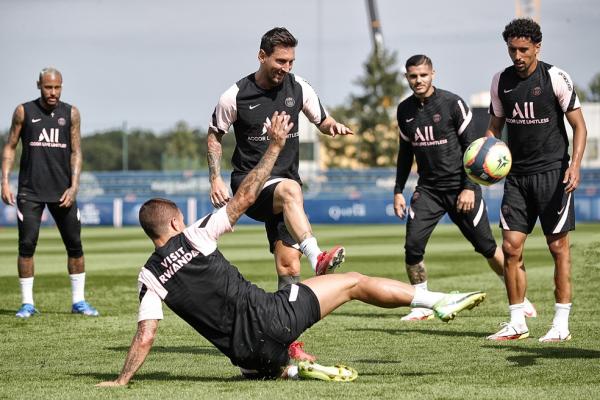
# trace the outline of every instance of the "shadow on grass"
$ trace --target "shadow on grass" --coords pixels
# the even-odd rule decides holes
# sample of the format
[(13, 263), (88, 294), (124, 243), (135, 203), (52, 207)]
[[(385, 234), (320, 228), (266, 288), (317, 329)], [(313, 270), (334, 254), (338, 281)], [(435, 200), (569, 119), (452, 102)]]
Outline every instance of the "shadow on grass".
[(328, 314), (328, 318), (335, 317), (347, 317), (370, 318), (375, 318), (380, 319), (393, 318), (398, 319), (400, 314), (396, 313), (376, 313), (370, 312), (372, 313), (364, 312), (366, 313), (347, 312), (343, 312), (335, 311), (329, 315)]
[[(523, 367), (536, 365), (538, 359), (556, 359), (560, 360), (575, 359), (600, 359), (600, 351), (584, 349), (564, 347), (562, 344), (556, 344), (557, 347), (541, 347), (535, 348), (515, 346), (505, 347), (487, 345), (482, 348), (492, 349), (496, 351), (500, 349), (512, 352), (519, 352), (524, 354), (518, 355), (510, 355), (506, 358), (508, 362), (516, 364), (516, 366)], [(546, 344), (545, 346), (550, 346)]]
[(439, 375), (439, 373), (419, 372), (410, 372), (404, 373), (396, 371), (391, 371), (388, 373), (384, 373), (380, 372), (374, 373), (359, 373), (359, 379), (361, 375), (362, 377), (368, 376), (384, 376), (386, 375), (404, 377), (408, 378), (409, 377), (421, 377), (431, 375)]
[[(135, 385), (135, 381), (176, 381), (199, 382), (225, 382), (248, 381), (240, 375), (233, 376), (228, 378), (223, 378), (202, 376), (184, 375), (177, 375), (166, 372), (155, 372), (151, 373), (137, 373), (128, 386)], [(92, 372), (88, 373), (69, 374), (74, 377), (86, 377), (93, 378), (93, 380), (98, 382), (114, 380), (118, 375), (115, 373), (107, 373)]]
[[(190, 346), (152, 346), (152, 353), (173, 353), (190, 354), (211, 355), (220, 356), (222, 353), (215, 348), (208, 347)], [(104, 349), (119, 352), (126, 352), (129, 350), (129, 346), (119, 346), (115, 347), (108, 347)]]
[(372, 328), (355, 328), (353, 329), (348, 329), (348, 331), (363, 332), (375, 332), (386, 333), (392, 335), (401, 335), (405, 334), (418, 333), (426, 335), (438, 336), (457, 337), (468, 337), (481, 338), (484, 336), (481, 332), (467, 331), (448, 331), (442, 330), (420, 329), (394, 329)]

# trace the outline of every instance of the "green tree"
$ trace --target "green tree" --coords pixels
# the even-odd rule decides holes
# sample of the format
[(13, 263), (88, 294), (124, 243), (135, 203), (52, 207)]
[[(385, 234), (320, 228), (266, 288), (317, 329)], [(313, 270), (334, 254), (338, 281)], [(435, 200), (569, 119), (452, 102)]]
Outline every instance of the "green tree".
[(163, 170), (172, 170), (199, 169), (202, 165), (201, 159), (202, 153), (200, 148), (202, 140), (199, 129), (192, 130), (186, 122), (180, 121), (175, 125), (174, 129), (167, 133), (165, 140), (165, 150), (162, 156), (162, 166)]
[(327, 167), (359, 168), (391, 166), (395, 165), (398, 139), (397, 122), (395, 116), (395, 110), (405, 89), (402, 83), (402, 74), (397, 65), (397, 54), (384, 49), (380, 52), (373, 52), (364, 65), (364, 75), (359, 78), (356, 83), (361, 89), (361, 94), (351, 94), (348, 104), (337, 107), (332, 110), (333, 117), (351, 126), (356, 135), (330, 140), (321, 138), (324, 150), (322, 157)]
[(122, 142), (123, 132), (120, 130), (110, 130), (105, 132), (101, 132), (82, 137), (81, 143), (83, 160), (83, 171), (113, 171), (122, 169)]
[(595, 75), (592, 79), (589, 84), (589, 95), (587, 99), (588, 101), (599, 102), (600, 102), (600, 72), (595, 74)]

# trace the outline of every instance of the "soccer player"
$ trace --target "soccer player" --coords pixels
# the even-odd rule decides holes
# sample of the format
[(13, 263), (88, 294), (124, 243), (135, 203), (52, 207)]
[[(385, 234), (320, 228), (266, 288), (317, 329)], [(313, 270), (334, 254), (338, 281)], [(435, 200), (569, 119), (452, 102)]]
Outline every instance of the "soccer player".
[(233, 124), (236, 141), (236, 145), (232, 158), (233, 171), (231, 177), (231, 189), (235, 195), (244, 178), (257, 164), (269, 144), (265, 126), (270, 124), (269, 118), (274, 111), (284, 110), (294, 124), (286, 144), (255, 204), (249, 208), (246, 214), (257, 221), (264, 222), (270, 249), (275, 259), (279, 289), (300, 280), (300, 255), (306, 255), (315, 273), (319, 275), (331, 272), (343, 261), (344, 249), (338, 245), (326, 253), (320, 250), (304, 210), (300, 177), (298, 173), (299, 157), (298, 119), (301, 112), (325, 134), (331, 136), (353, 134), (351, 130), (327, 114), (313, 88), (303, 78), (290, 73), (295, 59), (296, 38), (285, 28), (273, 28), (263, 35), (258, 53), (259, 69), (238, 81), (222, 94), (212, 116), (208, 132), (208, 162), (211, 186), (210, 198), (215, 207), (223, 207), (231, 197), (220, 173), (220, 165), (222, 154), (221, 138)]
[[(89, 316), (98, 316), (98, 311), (85, 301), (84, 293), (85, 281), (84, 258), (80, 235), (81, 227), (76, 199), (78, 190), (82, 163), (82, 155), (80, 145), (80, 114), (76, 107), (60, 101), (62, 89), (62, 74), (54, 68), (45, 68), (40, 72), (37, 86), (41, 94), (38, 99), (18, 105), (13, 115), (7, 142), (3, 149), (1, 195), (4, 202), (17, 207), (19, 240), (18, 271), (22, 297), (22, 304), (15, 317), (28, 318), (37, 313), (33, 299), (34, 259), (43, 209), (47, 206), (58, 227), (68, 255), (67, 266), (71, 281), (72, 295), (72, 312)], [(20, 139), (22, 144), (17, 197), (16, 202), (9, 183), (9, 174), (14, 162), (16, 148)]]
[(260, 195), (261, 190), (285, 145), (286, 139), (293, 125), (290, 115), (275, 112), (270, 118), (267, 134), (270, 138), (268, 146), (256, 166), (246, 174), (235, 194), (225, 206), (197, 221), (189, 227), (185, 227), (182, 213), (173, 202), (163, 199), (151, 199), (142, 206), (139, 214), (140, 224), (155, 246), (155, 250), (139, 273), (139, 297), (140, 301), (137, 332), (134, 336), (121, 373), (114, 381), (102, 382), (98, 386), (122, 386), (128, 383), (148, 355), (156, 335), (159, 322), (163, 317), (162, 302), (183, 319), (229, 358), (233, 364), (239, 366), (246, 377), (260, 378), (297, 377), (348, 381), (356, 378), (356, 372), (350, 368), (325, 367), (305, 361), (289, 365), (288, 346), (304, 331), (343, 304), (354, 299), (381, 307), (396, 307), (412, 304), (433, 308), (440, 319), (448, 321), (461, 311), (475, 306), (484, 300), (485, 294), (480, 292), (453, 294), (431, 292), (389, 279), (368, 277), (357, 273), (331, 274), (313, 277), (301, 283), (290, 284), (274, 293), (267, 293), (243, 278), (237, 269), (229, 263), (217, 248), (217, 239), (223, 234), (232, 231), (235, 223)]
[[(544, 342), (557, 342), (571, 339), (568, 322), (572, 299), (570, 276), (571, 267), (568, 231), (575, 229), (573, 192), (577, 188), (580, 178), (580, 165), (584, 151), (587, 132), (578, 97), (575, 92), (572, 80), (566, 72), (537, 58), (541, 47), (542, 33), (539, 25), (531, 19), (515, 19), (506, 26), (502, 35), (513, 65), (494, 75), (491, 86), (490, 120), (487, 135), (499, 137), (505, 124), (507, 128), (508, 146), (512, 154), (512, 168), (505, 182), (500, 225), (503, 231), (503, 243), (505, 280), (509, 303), (510, 319), (498, 332), (487, 338), (493, 340), (514, 340), (529, 337), (529, 331), (524, 318), (524, 298), (527, 286), (523, 253), (526, 238), (532, 231), (538, 217), (550, 252), (554, 260), (555, 303), (555, 314), (551, 329), (538, 340)], [(570, 163), (568, 151), (569, 144), (564, 123), (565, 117), (573, 129), (573, 147)]]
[[(476, 251), (485, 257), (492, 270), (503, 280), (503, 257), (501, 249), (497, 246), (489, 225), (486, 206), (479, 186), (468, 179), (463, 169), (462, 156), (469, 144), (478, 137), (471, 123), (472, 114), (466, 103), (457, 95), (433, 86), (434, 71), (431, 59), (425, 55), (414, 55), (405, 62), (406, 78), (413, 94), (398, 105), (397, 114), (400, 137), (396, 181), (394, 192), (394, 211), (401, 220), (407, 216), (405, 251), (405, 264), (409, 279), (414, 286), (427, 289), (427, 277), (424, 259), (426, 245), (439, 220), (447, 213)], [(415, 157), (417, 163), (419, 179), (409, 208), (402, 193)], [(413, 308), (409, 314), (400, 319), (406, 321), (419, 321), (433, 318), (433, 311), (425, 308)], [(529, 316), (535, 316), (535, 308), (528, 302)]]

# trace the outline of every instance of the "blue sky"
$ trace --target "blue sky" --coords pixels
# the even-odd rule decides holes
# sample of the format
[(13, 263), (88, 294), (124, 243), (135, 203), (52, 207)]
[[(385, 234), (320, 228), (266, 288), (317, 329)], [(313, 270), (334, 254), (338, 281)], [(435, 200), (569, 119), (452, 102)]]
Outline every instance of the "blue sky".
[[(2, 91), (0, 98), (0, 130), (8, 129), (15, 105), (39, 96), (35, 83), (40, 68), (51, 65), (61, 69), (64, 77), (63, 100), (78, 106), (82, 114), (83, 134), (119, 126), (126, 120), (129, 127), (141, 127), (161, 132), (183, 119), (195, 127), (205, 128), (219, 95), (238, 79), (256, 70), (259, 41), (262, 34), (274, 26), (285, 26), (299, 39), (294, 72), (311, 81), (326, 106), (341, 104), (357, 88), (354, 84), (372, 47), (364, 0), (257, 0), (253, 1), (235, 0), (205, 1), (185, 0), (52, 0), (1, 0), (0, 5), (0, 36)], [(511, 0), (432, 0), (425, 2), (398, 0), (377, 0), (386, 48), (397, 52), (401, 63), (414, 53), (426, 53), (433, 59), (437, 86), (456, 92), (467, 100), (473, 93), (488, 90), (492, 75), (510, 63), (501, 35), (504, 25), (514, 17), (515, 3)], [(578, 85), (586, 87), (595, 73), (600, 72), (600, 52), (595, 42), (600, 35), (600, 6), (596, 0), (542, 0), (541, 23), (544, 36), (541, 59), (566, 70)]]

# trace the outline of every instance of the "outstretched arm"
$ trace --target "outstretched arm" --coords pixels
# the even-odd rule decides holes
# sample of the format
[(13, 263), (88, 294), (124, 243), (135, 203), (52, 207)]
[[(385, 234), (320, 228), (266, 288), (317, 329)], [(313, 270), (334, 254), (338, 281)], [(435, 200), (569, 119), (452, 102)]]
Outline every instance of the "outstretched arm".
[(120, 375), (113, 381), (107, 381), (97, 384), (98, 387), (107, 387), (122, 386), (128, 384), (131, 379), (144, 362), (152, 347), (158, 326), (159, 320), (143, 320), (138, 323), (137, 331), (133, 339)]
[(337, 122), (333, 117), (327, 116), (320, 125), (318, 125), (319, 130), (324, 134), (334, 137), (337, 135), (346, 135), (350, 134), (351, 135), (355, 133), (352, 130), (346, 126), (342, 124)]
[(14, 196), (10, 189), (9, 177), (14, 161), (16, 150), (24, 120), (24, 109), (22, 105), (19, 105), (14, 112), (8, 138), (3, 150), (2, 163), (1, 197), (4, 202), (9, 205), (14, 205), (15, 201)]
[(270, 141), (269, 145), (263, 156), (257, 165), (244, 179), (241, 184), (236, 193), (229, 203), (226, 208), (230, 223), (233, 226), (244, 212), (255, 202), (264, 184), (270, 176), (273, 167), (279, 155), (285, 144), (287, 136), (294, 124), (289, 122), (290, 116), (284, 113), (275, 112), (271, 119), (271, 126), (266, 128)]

